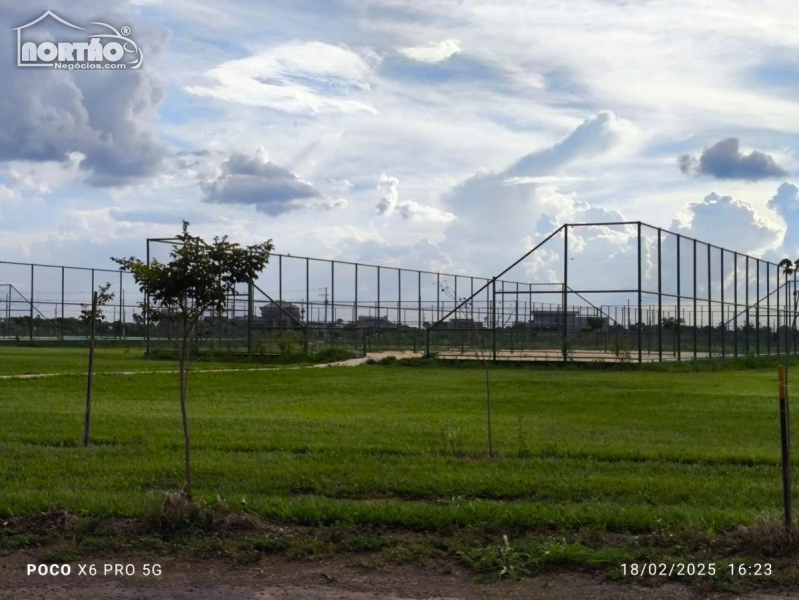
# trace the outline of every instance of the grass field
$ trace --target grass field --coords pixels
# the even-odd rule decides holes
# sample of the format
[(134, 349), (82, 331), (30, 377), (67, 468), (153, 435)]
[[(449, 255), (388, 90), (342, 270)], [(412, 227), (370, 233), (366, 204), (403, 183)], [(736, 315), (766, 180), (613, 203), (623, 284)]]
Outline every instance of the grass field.
[[(447, 535), (464, 529), (486, 536), (527, 536), (543, 531), (633, 535), (678, 535), (691, 531), (711, 535), (781, 514), (779, 423), (774, 369), (690, 373), (672, 372), (512, 369), (492, 371), (494, 458), (487, 458), (483, 373), (479, 368), (362, 367), (195, 373), (190, 380), (189, 412), (193, 435), (195, 496), (210, 502), (220, 499), (273, 521), (309, 526), (346, 525)], [(80, 350), (8, 349), (0, 351), (0, 375), (41, 372), (66, 374), (46, 379), (0, 379), (0, 513), (6, 516), (30, 514), (53, 505), (98, 516), (143, 516), (156, 510), (167, 492), (179, 489), (182, 482), (182, 439), (176, 374), (145, 372), (173, 368), (170, 362), (144, 360), (134, 350), (98, 350), (91, 449), (79, 448), (85, 392), (84, 355)], [(102, 374), (120, 370), (142, 372), (134, 375)], [(202, 368), (229, 365), (203, 362)]]

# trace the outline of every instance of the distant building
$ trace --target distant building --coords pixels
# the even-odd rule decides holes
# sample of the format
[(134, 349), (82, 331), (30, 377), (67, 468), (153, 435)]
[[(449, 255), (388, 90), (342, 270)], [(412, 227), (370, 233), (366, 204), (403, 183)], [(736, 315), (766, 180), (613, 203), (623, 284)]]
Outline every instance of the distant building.
[(388, 317), (378, 317), (366, 316), (360, 315), (356, 321), (356, 327), (364, 329), (397, 329), (397, 324), (389, 321)]
[(296, 327), (300, 325), (302, 316), (300, 307), (292, 303), (285, 301), (272, 301), (260, 308), (261, 316), (264, 326), (269, 327)]
[(440, 325), (444, 329), (455, 329), (459, 330), (464, 329), (483, 329), (484, 326), (482, 322), (474, 320), (470, 318), (455, 318), (444, 322)]
[(588, 316), (582, 315), (573, 310), (561, 311), (563, 310), (533, 310), (531, 313), (531, 325), (534, 330), (545, 331), (554, 331), (563, 329), (563, 322), (565, 317), (567, 331), (579, 331), (589, 329), (588, 320)]

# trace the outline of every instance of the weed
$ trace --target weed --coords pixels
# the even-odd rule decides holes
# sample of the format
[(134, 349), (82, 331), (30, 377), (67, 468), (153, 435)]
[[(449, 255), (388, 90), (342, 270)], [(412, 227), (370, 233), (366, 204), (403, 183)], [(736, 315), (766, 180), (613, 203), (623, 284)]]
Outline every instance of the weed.
[(506, 578), (517, 580), (524, 576), (531, 574), (531, 570), (535, 567), (535, 562), (529, 554), (521, 551), (512, 545), (507, 535), (503, 535), (500, 544), (477, 549), (472, 551), (459, 551), (458, 555), (468, 566), (476, 571), (499, 579)]

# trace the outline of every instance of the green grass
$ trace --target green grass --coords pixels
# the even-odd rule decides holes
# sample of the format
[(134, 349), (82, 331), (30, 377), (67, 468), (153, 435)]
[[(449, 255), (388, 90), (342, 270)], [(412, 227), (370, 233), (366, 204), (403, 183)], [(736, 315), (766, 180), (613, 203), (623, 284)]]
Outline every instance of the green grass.
[[(25, 374), (58, 373), (78, 375), (86, 375), (88, 356), (88, 348), (41, 348), (0, 346), (0, 376)], [(121, 348), (97, 347), (95, 354), (95, 373), (102, 373), (121, 371), (155, 371), (177, 369), (177, 361), (152, 360), (145, 357), (143, 348)], [(198, 368), (232, 368), (231, 364), (221, 361), (203, 361)]]
[[(442, 535), (465, 531), (496, 538), (506, 531), (518, 536), (549, 532), (649, 535), (722, 532), (781, 514), (779, 422), (774, 369), (704, 372), (496, 369), (492, 374), (494, 458), (487, 458), (483, 374), (479, 368), (356, 367), (192, 374), (190, 382), (189, 412), (193, 438), (195, 495), (209, 502), (220, 500), (273, 521), (310, 526), (344, 525)], [(102, 372), (120, 370), (161, 370), (170, 363), (143, 360), (136, 354), (111, 349), (98, 353), (91, 449), (79, 447), (85, 389), (82, 354), (64, 350), (15, 348), (0, 350), (0, 374), (34, 372), (72, 373), (76, 376), (0, 381), (0, 515), (27, 515), (54, 505), (96, 516), (145, 516), (155, 511), (166, 494), (182, 485), (182, 438), (176, 374), (148, 373), (124, 376)]]
[[(41, 348), (0, 346), (0, 376), (32, 374), (62, 374), (85, 375), (87, 368), (88, 348)], [(252, 357), (237, 353), (222, 354), (204, 353), (196, 359), (195, 368), (203, 370), (214, 369), (242, 369), (308, 363), (325, 363), (349, 359), (355, 356), (349, 351), (331, 348), (315, 353)], [(95, 354), (95, 373), (168, 371), (177, 369), (177, 363), (172, 352), (165, 350), (157, 351), (146, 357), (142, 347), (119, 348), (97, 347)]]

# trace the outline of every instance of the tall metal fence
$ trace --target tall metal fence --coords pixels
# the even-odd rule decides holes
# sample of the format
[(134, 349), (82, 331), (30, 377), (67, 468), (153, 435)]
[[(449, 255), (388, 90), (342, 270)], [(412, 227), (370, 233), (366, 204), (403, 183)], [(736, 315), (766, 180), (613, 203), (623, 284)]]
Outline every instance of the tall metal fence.
[[(313, 352), (329, 348), (344, 348), (358, 354), (381, 351), (427, 353), (468, 358), (483, 354), (494, 359), (652, 361), (795, 353), (798, 341), (793, 321), (795, 277), (786, 278), (777, 264), (638, 222), (567, 224), (543, 237), (531, 250), (497, 276), (485, 277), (277, 254), (254, 284), (241, 286), (229, 297), (225, 316), (205, 322), (213, 333), (205, 346), (214, 351), (262, 354)], [(109, 283), (115, 299), (105, 308), (105, 321), (97, 333), (103, 343), (141, 344), (149, 350), (169, 345), (165, 330), (141, 317), (143, 297), (131, 274), (111, 268), (84, 268), (0, 261), (0, 343), (84, 344), (89, 328), (78, 318), (98, 285)], [(164, 260), (172, 247), (172, 240), (147, 240), (147, 257)], [(608, 255), (606, 239), (612, 239), (619, 249)]]
[[(493, 299), (489, 338), (483, 344), (494, 358), (542, 358), (548, 360), (606, 360), (643, 362), (751, 355), (774, 355), (796, 352), (796, 274), (786, 275), (777, 263), (710, 244), (691, 237), (636, 221), (626, 222), (565, 224), (552, 232), (473, 295), (465, 298), (430, 328), (435, 332), (447, 330), (447, 324), (483, 294)], [(551, 282), (526, 289), (508, 288), (502, 278), (521, 268), (543, 263), (547, 264)], [(534, 302), (527, 323), (517, 317), (519, 298), (532, 296), (553, 300), (537, 308)], [(607, 240), (614, 239), (614, 249), (609, 251)]]

